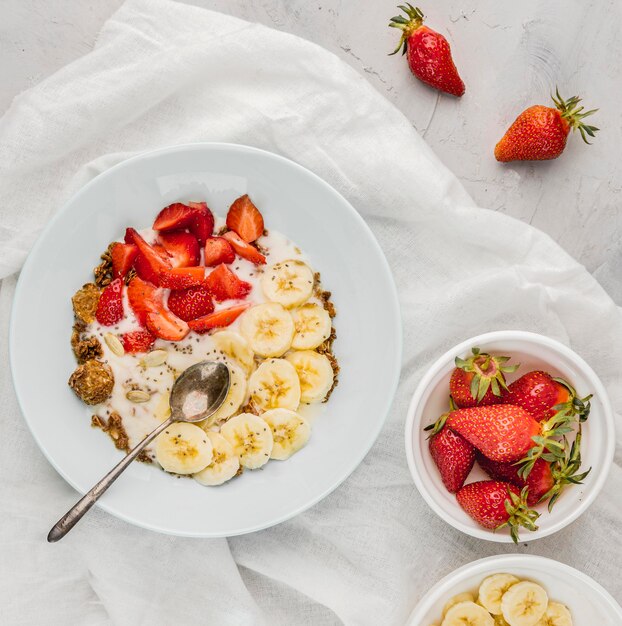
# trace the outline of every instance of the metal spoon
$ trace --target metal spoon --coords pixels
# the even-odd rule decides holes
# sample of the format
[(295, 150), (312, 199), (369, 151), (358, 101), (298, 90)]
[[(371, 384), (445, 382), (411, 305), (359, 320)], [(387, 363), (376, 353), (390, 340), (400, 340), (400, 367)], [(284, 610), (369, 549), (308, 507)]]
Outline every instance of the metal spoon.
[[(47, 538), (48, 542), (55, 542), (63, 538), (95, 503), (99, 498), (152, 440), (174, 422), (196, 422), (204, 420), (218, 410), (226, 398), (230, 385), (230, 375), (227, 366), (221, 362), (202, 361), (186, 369), (175, 382), (172, 388), (170, 398), (171, 416), (148, 435), (136, 446), (59, 520), (50, 531)], [(193, 415), (185, 415), (184, 404), (188, 395), (193, 392), (198, 392), (207, 396), (206, 407), (203, 412)]]

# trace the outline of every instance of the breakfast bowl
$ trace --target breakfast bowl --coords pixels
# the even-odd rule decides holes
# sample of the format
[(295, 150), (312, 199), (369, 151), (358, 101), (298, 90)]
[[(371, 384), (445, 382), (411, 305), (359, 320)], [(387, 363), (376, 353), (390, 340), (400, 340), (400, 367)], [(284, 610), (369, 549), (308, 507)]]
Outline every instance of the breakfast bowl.
[(415, 607), (407, 623), (410, 626), (427, 626), (435, 624), (442, 624), (442, 613), (448, 602), (459, 594), (470, 593), (477, 600), (479, 587), (484, 579), (495, 574), (509, 574), (521, 580), (527, 580), (542, 586), (547, 593), (550, 600), (565, 605), (570, 613), (574, 626), (613, 626), (622, 623), (622, 609), (610, 594), (600, 585), (585, 574), (565, 564), (544, 557), (529, 555), (504, 555), (490, 557), (472, 562), (454, 571), (441, 580), (428, 591)]
[[(463, 342), (445, 353), (425, 373), (414, 394), (409, 407), (405, 430), (405, 446), (409, 468), (417, 488), (430, 507), (443, 519), (455, 528), (474, 537), (495, 542), (508, 543), (513, 541), (508, 527), (492, 530), (481, 526), (462, 509), (455, 496), (446, 489), (430, 453), (428, 435), (424, 430), (449, 410), (449, 381), (455, 366), (455, 358), (467, 358), (475, 346), (483, 353), (510, 356), (509, 364), (521, 364), (517, 372), (505, 374), (508, 385), (523, 374), (533, 370), (543, 370), (570, 383), (576, 390), (578, 399), (592, 394), (589, 418), (582, 426), (581, 457), (581, 473), (592, 468), (581, 484), (566, 485), (550, 513), (542, 503), (536, 507), (540, 514), (536, 530), (521, 529), (520, 541), (530, 541), (551, 535), (573, 522), (591, 505), (605, 482), (613, 459), (615, 436), (614, 418), (610, 401), (602, 383), (589, 365), (571, 349), (557, 341), (535, 333), (520, 331), (498, 331), (477, 336)], [(477, 462), (464, 484), (489, 479)]]

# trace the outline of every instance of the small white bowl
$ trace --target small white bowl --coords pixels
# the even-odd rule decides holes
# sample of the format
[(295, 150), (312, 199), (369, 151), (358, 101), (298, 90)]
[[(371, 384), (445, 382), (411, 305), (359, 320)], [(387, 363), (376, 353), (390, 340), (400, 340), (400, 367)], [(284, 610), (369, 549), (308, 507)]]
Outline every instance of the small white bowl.
[[(562, 493), (551, 514), (543, 504), (537, 508), (542, 514), (538, 521), (539, 530), (531, 532), (525, 529), (520, 532), (521, 542), (535, 540), (557, 532), (578, 518), (592, 503), (603, 486), (613, 460), (615, 440), (614, 419), (610, 401), (604, 387), (595, 373), (583, 359), (565, 345), (542, 335), (521, 331), (497, 331), (474, 337), (454, 347), (438, 359), (427, 371), (417, 388), (410, 403), (405, 430), (406, 455), (411, 473), (418, 490), (429, 505), (439, 516), (460, 531), (481, 539), (504, 543), (512, 542), (508, 529), (493, 531), (481, 527), (464, 512), (458, 504), (454, 495), (446, 490), (429, 452), (427, 435), (422, 429), (448, 410), (449, 381), (456, 356), (467, 357), (473, 347), (478, 347), (484, 352), (512, 356), (510, 363), (521, 363), (519, 371), (507, 377), (510, 382), (530, 370), (543, 369), (570, 382), (580, 397), (593, 393), (590, 416), (583, 428), (581, 452), (584, 469), (593, 468), (582, 485), (569, 485)], [(486, 474), (476, 465), (466, 482), (489, 479)]]
[(406, 626), (425, 626), (442, 622), (441, 615), (443, 607), (450, 598), (462, 592), (471, 592), (475, 594), (482, 580), (488, 576), (497, 573), (509, 573), (521, 578), (528, 579), (543, 586), (552, 600), (565, 604), (569, 609), (576, 625), (619, 626), (622, 622), (622, 609), (612, 596), (600, 585), (588, 576), (569, 566), (548, 558), (530, 555), (504, 555), (490, 557), (475, 561), (454, 571), (432, 587), (416, 606), (410, 616)]

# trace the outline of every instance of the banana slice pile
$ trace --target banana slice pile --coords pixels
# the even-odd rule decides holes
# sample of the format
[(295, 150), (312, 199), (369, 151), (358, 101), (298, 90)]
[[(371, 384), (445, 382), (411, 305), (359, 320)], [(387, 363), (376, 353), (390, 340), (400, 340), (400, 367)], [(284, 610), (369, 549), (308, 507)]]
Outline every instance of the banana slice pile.
[(546, 590), (541, 586), (531, 581), (522, 580), (510, 574), (500, 573), (487, 577), (481, 584), (476, 597), (468, 592), (459, 594), (453, 597), (446, 603), (442, 613), (443, 618), (440, 626), (573, 626), (571, 613), (565, 605), (549, 600)]
[(262, 290), (268, 302), (251, 306), (240, 318), (239, 333), (229, 329), (216, 332), (211, 336), (220, 359), (224, 360), (230, 372), (231, 384), (227, 397), (217, 412), (200, 424), (175, 424), (156, 440), (156, 459), (166, 471), (181, 474), (191, 474), (198, 483), (208, 486), (220, 485), (247, 469), (258, 469), (271, 460), (286, 460), (305, 446), (311, 435), (311, 425), (297, 412), (301, 404), (323, 402), (334, 384), (334, 372), (328, 357), (315, 350), (332, 335), (332, 323), (330, 315), (320, 303), (308, 301), (313, 295), (315, 279), (313, 271), (302, 261), (288, 260), (273, 265), (266, 269), (261, 279)]

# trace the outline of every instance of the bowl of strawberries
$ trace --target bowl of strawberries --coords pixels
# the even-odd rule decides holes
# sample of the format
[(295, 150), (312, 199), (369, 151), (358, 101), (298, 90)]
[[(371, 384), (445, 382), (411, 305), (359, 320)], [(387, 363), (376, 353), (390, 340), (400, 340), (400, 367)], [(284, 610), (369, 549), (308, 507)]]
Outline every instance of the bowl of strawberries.
[(503, 543), (534, 540), (557, 532), (578, 518), (593, 502), (607, 477), (614, 455), (615, 429), (612, 407), (604, 386), (590, 366), (570, 348), (543, 335), (520, 331), (497, 331), (471, 338), (449, 350), (429, 368), (416, 389), (409, 408), (405, 433), (407, 461), (416, 486), (428, 504), (438, 515), (457, 529), (475, 537)]

